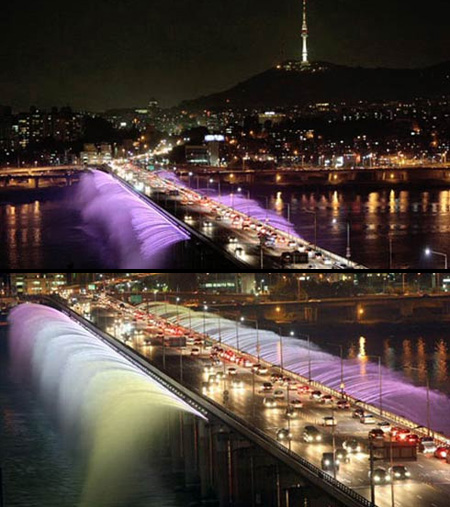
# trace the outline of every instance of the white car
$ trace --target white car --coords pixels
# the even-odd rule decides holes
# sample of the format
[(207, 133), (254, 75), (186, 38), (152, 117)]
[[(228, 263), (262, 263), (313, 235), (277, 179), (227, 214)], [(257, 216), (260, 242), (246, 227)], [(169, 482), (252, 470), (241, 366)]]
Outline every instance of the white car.
[(233, 367), (230, 367), (227, 369), (228, 375), (237, 375), (237, 368)]
[(277, 406), (277, 402), (275, 398), (271, 397), (265, 397), (263, 401), (263, 405), (267, 408), (276, 408)]
[(285, 395), (283, 390), (282, 390), (279, 389), (274, 391), (273, 396), (278, 399), (284, 399)]
[(375, 424), (376, 422), (375, 417), (371, 414), (365, 414), (361, 417), (360, 421), (361, 423), (366, 424)]

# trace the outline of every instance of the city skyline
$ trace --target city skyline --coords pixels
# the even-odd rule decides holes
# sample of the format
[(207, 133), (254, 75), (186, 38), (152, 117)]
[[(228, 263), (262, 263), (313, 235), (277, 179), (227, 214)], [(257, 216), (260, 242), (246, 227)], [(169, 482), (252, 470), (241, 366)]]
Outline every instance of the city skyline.
[[(110, 10), (102, 1), (86, 9), (80, 4), (67, 6), (51, 2), (43, 6), (31, 4), (26, 11), (19, 13), (16, 5), (8, 5), (5, 15), (9, 22), (2, 33), (4, 67), (8, 72), (0, 87), (3, 103), (20, 110), (33, 105), (40, 107), (71, 105), (79, 109), (102, 110), (114, 107), (128, 107), (146, 104), (151, 96), (156, 96), (164, 106), (175, 105), (184, 100), (225, 89), (286, 59), (302, 59), (301, 36), (302, 2), (283, 1), (275, 5), (266, 1), (235, 5), (208, 4), (194, 11), (180, 1), (172, 0), (160, 5), (139, 3), (133, 11), (121, 4)], [(444, 23), (449, 8), (447, 2), (432, 0), (425, 10), (402, 10), (402, 2), (379, 2), (373, 6), (350, 0), (342, 0), (335, 9), (325, 0), (308, 2), (309, 60), (372, 67), (422, 67), (448, 60), (449, 36)], [(32, 28), (37, 16), (41, 21), (39, 32)], [(18, 42), (13, 35), (19, 31), (21, 35)]]

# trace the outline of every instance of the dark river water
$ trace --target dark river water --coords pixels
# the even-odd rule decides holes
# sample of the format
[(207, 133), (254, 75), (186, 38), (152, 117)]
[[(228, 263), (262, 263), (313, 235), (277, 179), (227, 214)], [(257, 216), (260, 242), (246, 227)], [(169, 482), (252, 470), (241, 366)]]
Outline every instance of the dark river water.
[[(251, 189), (251, 197), (287, 216), (289, 203), (289, 214), (298, 232), (308, 240), (314, 241), (314, 215), (304, 210), (315, 211), (317, 218), (317, 237), (318, 245), (345, 256), (347, 242), (346, 225), (348, 220), (351, 226), (351, 251), (353, 259), (370, 267), (389, 268), (389, 234), (392, 238), (393, 268), (443, 268), (443, 258), (436, 256), (429, 258), (423, 254), (426, 247), (443, 252), (450, 252), (450, 190), (379, 190), (370, 192), (366, 190), (304, 191), (299, 189), (275, 191), (262, 187)], [(6, 268), (65, 268), (118, 267), (114, 253), (101, 239), (94, 237), (84, 222), (74, 200), (77, 185), (70, 187), (50, 189), (38, 191), (28, 190), (18, 194), (13, 192), (0, 194), (0, 265)], [(169, 255), (166, 267), (185, 267), (196, 260), (198, 253), (184, 250)]]

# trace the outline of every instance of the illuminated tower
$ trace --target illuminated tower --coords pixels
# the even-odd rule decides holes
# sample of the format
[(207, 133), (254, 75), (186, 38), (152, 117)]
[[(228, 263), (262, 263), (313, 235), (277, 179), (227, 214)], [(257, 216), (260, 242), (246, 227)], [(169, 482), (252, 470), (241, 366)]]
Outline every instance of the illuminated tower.
[(308, 64), (307, 40), (308, 36), (308, 31), (306, 17), (306, 0), (303, 0), (303, 14), (302, 35), (303, 44), (302, 53), (302, 64)]

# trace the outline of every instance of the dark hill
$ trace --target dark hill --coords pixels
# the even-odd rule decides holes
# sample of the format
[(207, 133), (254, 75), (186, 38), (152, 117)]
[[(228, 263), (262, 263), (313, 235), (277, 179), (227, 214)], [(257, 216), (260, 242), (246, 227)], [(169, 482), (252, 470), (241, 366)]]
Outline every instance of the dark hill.
[(181, 106), (188, 109), (219, 108), (228, 106), (235, 107), (280, 107), (319, 102), (355, 101), (360, 100), (376, 101), (381, 100), (407, 100), (418, 97), (430, 98), (450, 94), (450, 61), (422, 69), (400, 69), (351, 67), (321, 62), (315, 62), (306, 67), (302, 66), (297, 62), (285, 62), (279, 66), (268, 70), (240, 83), (226, 91), (183, 102)]

